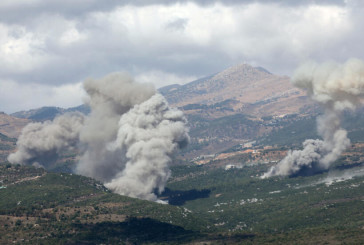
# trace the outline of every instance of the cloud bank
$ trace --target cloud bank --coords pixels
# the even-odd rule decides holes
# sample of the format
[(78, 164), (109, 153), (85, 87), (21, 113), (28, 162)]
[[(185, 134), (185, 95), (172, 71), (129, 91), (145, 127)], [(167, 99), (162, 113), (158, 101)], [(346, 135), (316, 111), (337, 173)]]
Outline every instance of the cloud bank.
[[(129, 70), (134, 77), (143, 77), (153, 74), (156, 87), (174, 83), (185, 83), (195, 79), (213, 74), (238, 63), (246, 62), (256, 66), (261, 66), (275, 73), (290, 75), (292, 70), (308, 57), (319, 61), (331, 59), (341, 62), (352, 56), (363, 56), (362, 47), (364, 35), (356, 30), (362, 29), (363, 17), (363, 4), (359, 1), (181, 1), (99, 1), (89, 0), (75, 3), (74, 1), (38, 1), (3, 1), (0, 5), (0, 85), (4, 89), (0, 91), (0, 111), (11, 112), (47, 105), (70, 106), (63, 103), (70, 98), (62, 87), (77, 84), (85, 77), (100, 77), (104, 74), (122, 70)], [(33, 93), (38, 91), (38, 96), (29, 100), (25, 103), (18, 103), (26, 92)], [(56, 88), (63, 93), (56, 101), (47, 94)], [(19, 90), (14, 90), (12, 86), (3, 86), (13, 82)], [(74, 86), (75, 93), (80, 91)]]

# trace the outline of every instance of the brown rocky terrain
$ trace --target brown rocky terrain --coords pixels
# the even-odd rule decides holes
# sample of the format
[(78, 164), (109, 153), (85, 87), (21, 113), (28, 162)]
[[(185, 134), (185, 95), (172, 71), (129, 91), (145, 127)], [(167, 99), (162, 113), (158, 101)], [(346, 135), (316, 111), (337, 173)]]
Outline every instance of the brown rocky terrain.
[(234, 146), (254, 140), (295, 121), (299, 120), (317, 111), (317, 106), (306, 96), (306, 92), (293, 86), (287, 76), (275, 75), (260, 67), (254, 67), (247, 64), (241, 64), (229, 68), (214, 75), (183, 85), (172, 85), (159, 89), (172, 106), (178, 107), (184, 111), (189, 121), (191, 143), (184, 153), (185, 159), (193, 159), (201, 156), (220, 153)]
[[(184, 159), (191, 159), (204, 154), (214, 154), (255, 139), (276, 129), (292, 120), (298, 120), (306, 114), (310, 114), (314, 108), (312, 103), (303, 91), (292, 86), (288, 77), (275, 75), (260, 67), (254, 67), (247, 64), (241, 64), (229, 68), (214, 75), (191, 82), (184, 85), (170, 85), (159, 90), (166, 98), (172, 106), (181, 108), (187, 116), (189, 123), (191, 139), (191, 144), (184, 152)], [(31, 121), (41, 121), (53, 119), (57, 115), (69, 111), (80, 111), (86, 113), (90, 110), (82, 106), (74, 108), (66, 109), (52, 107), (45, 107), (33, 110), (18, 112), (11, 115), (0, 114), (0, 133), (16, 139), (25, 125)], [(6, 144), (13, 144), (11, 141)]]
[(0, 112), (0, 133), (5, 135), (11, 138), (17, 138), (20, 134), (23, 127), (31, 121), (27, 119), (14, 117), (6, 114), (2, 112)]
[(245, 64), (241, 64), (227, 69), (210, 77), (192, 82), (182, 86), (169, 86), (160, 90), (172, 106), (176, 106), (181, 108), (188, 114), (204, 114), (215, 118), (218, 117), (240, 113), (252, 115), (257, 117), (268, 116), (274, 116), (297, 113), (305, 109), (310, 102), (307, 97), (305, 92), (292, 86), (287, 76), (280, 76), (272, 74), (263, 68), (255, 67)]

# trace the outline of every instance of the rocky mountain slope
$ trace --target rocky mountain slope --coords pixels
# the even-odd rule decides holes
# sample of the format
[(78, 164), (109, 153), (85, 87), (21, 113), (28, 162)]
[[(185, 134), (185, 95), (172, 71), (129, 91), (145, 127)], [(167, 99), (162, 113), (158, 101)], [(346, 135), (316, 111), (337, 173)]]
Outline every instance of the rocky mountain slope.
[(160, 89), (161, 93), (165, 96), (171, 105), (182, 108), (188, 114), (195, 113), (218, 117), (240, 113), (248, 114), (259, 117), (272, 115), (276, 116), (284, 114), (293, 114), (302, 111), (309, 102), (305, 94), (305, 92), (292, 86), (289, 81), (289, 77), (275, 75), (260, 67), (255, 67), (245, 64), (241, 64), (227, 69), (214, 75), (180, 86), (169, 86)]
[(5, 135), (11, 138), (17, 138), (20, 134), (23, 127), (31, 121), (25, 118), (19, 118), (9, 115), (6, 114), (2, 112), (0, 112), (0, 133)]
[[(247, 64), (241, 64), (229, 68), (216, 74), (182, 85), (173, 84), (159, 89), (159, 92), (163, 94), (171, 105), (180, 108), (187, 114), (195, 114), (202, 115), (206, 118), (217, 118), (230, 115), (241, 114), (246, 114), (257, 117), (270, 116), (277, 116), (285, 114), (292, 114), (305, 112), (311, 109), (312, 104), (305, 95), (305, 92), (292, 86), (289, 81), (289, 77), (275, 75), (260, 67), (253, 67)], [(56, 107), (44, 107), (27, 111), (22, 111), (11, 114), (11, 116), (39, 121), (53, 119), (56, 115), (71, 111), (79, 111), (83, 113), (89, 113), (89, 108), (85, 105), (67, 109)]]
[[(170, 85), (159, 89), (173, 107), (178, 107), (184, 111), (189, 121), (190, 133), (192, 139), (190, 145), (184, 152), (184, 159), (193, 158), (205, 154), (214, 154), (225, 150), (237, 145), (254, 140), (280, 127), (289, 121), (294, 121), (311, 114), (314, 109), (313, 103), (309, 100), (304, 91), (298, 89), (292, 86), (288, 77), (275, 75), (260, 67), (253, 67), (247, 64), (241, 64), (229, 68), (216, 74), (182, 85)], [(88, 107), (83, 105), (78, 107), (66, 109), (55, 107), (45, 107), (28, 111), (23, 111), (12, 114), (11, 116), (37, 121), (52, 120), (56, 115), (71, 111), (90, 112)], [(0, 131), (7, 135), (7, 130), (0, 126)], [(13, 138), (18, 134), (11, 134)]]
[(317, 114), (317, 109), (311, 100), (307, 97), (305, 92), (292, 86), (288, 77), (275, 75), (260, 67), (253, 67), (247, 64), (241, 64), (205, 78), (200, 79), (184, 85), (170, 85), (159, 90), (164, 95), (171, 105), (182, 109), (188, 118), (190, 129), (191, 143), (184, 152), (184, 157), (188, 159), (214, 154), (225, 151), (234, 146), (243, 145), (267, 134), (289, 123), (298, 121), (305, 117)]

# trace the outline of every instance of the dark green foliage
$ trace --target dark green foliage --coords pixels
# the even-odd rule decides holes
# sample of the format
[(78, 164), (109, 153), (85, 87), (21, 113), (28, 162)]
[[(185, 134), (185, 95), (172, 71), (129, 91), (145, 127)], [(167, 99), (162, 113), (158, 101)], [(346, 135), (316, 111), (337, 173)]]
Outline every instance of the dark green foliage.
[(265, 121), (269, 121), (273, 119), (273, 116), (265, 116), (261, 118), (263, 119), (261, 120)]
[(216, 119), (204, 119), (198, 116), (188, 116), (189, 123), (191, 127), (190, 134), (193, 137), (217, 137), (248, 138), (253, 138), (256, 132), (255, 130), (259, 127), (259, 123), (250, 119), (249, 116), (242, 114), (235, 114), (237, 115), (228, 116)]
[[(1, 176), (6, 176), (5, 188), (0, 189), (0, 221), (4, 222), (0, 231), (1, 242), (10, 241), (3, 235), (7, 234), (5, 229), (16, 229), (8, 235), (12, 238), (32, 236), (34, 244), (79, 244), (83, 242), (90, 243), (97, 242), (115, 243), (128, 240), (137, 243), (149, 240), (157, 243), (173, 241), (189, 241), (199, 236), (199, 230), (203, 230), (206, 225), (204, 220), (198, 219), (181, 208), (127, 197), (111, 193), (98, 182), (92, 179), (76, 175), (68, 174), (47, 173), (43, 170), (22, 166), (12, 166), (8, 169), (6, 165), (0, 165)], [(6, 221), (6, 217), (18, 217), (15, 222)]]
[[(170, 203), (178, 206), (164, 205), (114, 194), (105, 189), (102, 184), (89, 178), (70, 174), (48, 173), (41, 169), (23, 166), (0, 165), (0, 174), (5, 188), (0, 189), (0, 217), (2, 224), (0, 234), (2, 244), (11, 243), (19, 238), (30, 244), (100, 244), (185, 243), (242, 244), (312, 244), (337, 243), (360, 244), (364, 241), (362, 229), (364, 225), (363, 202), (364, 198), (362, 192), (364, 176), (357, 176), (350, 179), (328, 182), (330, 177), (338, 175), (344, 176), (362, 171), (363, 164), (357, 155), (349, 155), (337, 160), (330, 171), (307, 177), (259, 179), (259, 178), (272, 164), (247, 164), (247, 157), (231, 158), (232, 163), (242, 165), (241, 169), (232, 169), (212, 168), (208, 166), (185, 165), (172, 167), (172, 176), (161, 199), (168, 199)], [(352, 160), (343, 162), (348, 158)]]
[(305, 118), (297, 121), (293, 121), (284, 126), (285, 127), (275, 129), (268, 135), (257, 140), (260, 145), (270, 145), (285, 146), (287, 145), (297, 147), (301, 147), (304, 140), (309, 139), (314, 139), (321, 138), (317, 135), (316, 124), (316, 117), (312, 117), (308, 118)]
[(199, 190), (194, 189), (186, 191), (178, 191), (180, 190), (173, 191), (168, 188), (166, 188), (164, 192), (160, 194), (161, 197), (166, 196), (168, 196), (168, 203), (171, 205), (181, 206), (181, 205), (185, 204), (186, 201), (189, 201), (201, 198), (208, 198), (211, 191), (207, 189)]
[(94, 224), (74, 224), (75, 229), (82, 231), (71, 238), (79, 243), (95, 243), (118, 244), (122, 241), (135, 244), (146, 243), (172, 243), (170, 242), (178, 243), (190, 241), (199, 237), (198, 232), (188, 231), (181, 227), (161, 222), (148, 218), (130, 218), (123, 222), (105, 222)]
[(12, 138), (9, 137), (5, 135), (0, 133), (0, 162), (5, 161), (6, 161), (7, 157), (9, 153), (10, 152), (15, 149), (15, 147), (16, 139)]
[[(221, 169), (197, 172), (192, 168), (186, 168), (184, 174), (180, 166), (174, 173), (179, 175), (174, 177), (168, 187), (171, 190), (209, 189), (211, 192), (208, 198), (204, 198), (186, 201), (185, 207), (197, 214), (205, 217), (221, 231), (230, 231), (241, 232), (254, 231), (260, 233), (273, 234), (284, 232), (288, 234), (293, 231), (297, 231), (310, 228), (314, 230), (326, 227), (330, 232), (334, 229), (342, 228), (349, 229), (359, 229), (364, 223), (364, 216), (362, 212), (363, 198), (361, 189), (364, 177), (358, 177), (342, 182), (335, 182), (331, 185), (325, 185), (323, 180), (330, 176), (330, 172), (308, 177), (260, 179), (256, 177), (268, 169), (266, 165), (257, 165), (255, 166), (247, 166), (241, 169), (233, 169), (225, 171)], [(344, 170), (356, 170), (357, 164)], [(194, 171), (196, 175), (192, 175), (190, 171)], [(180, 181), (172, 181), (174, 180), (183, 179)]]
[[(259, 144), (263, 145), (292, 146), (297, 147), (301, 147), (302, 143), (305, 139), (316, 139), (321, 137), (317, 135), (316, 122), (316, 117), (307, 117), (297, 120), (293, 120), (289, 121), (284, 124), (278, 124), (279, 128), (274, 129), (271, 133), (265, 136), (258, 139)], [(362, 109), (354, 113), (352, 112), (345, 112), (342, 117), (342, 127), (348, 131), (348, 136), (352, 142), (364, 142), (364, 115)], [(262, 119), (267, 121), (267, 117)]]
[(231, 99), (229, 99), (227, 100), (221, 101), (221, 102), (210, 105), (204, 104), (188, 104), (182, 107), (181, 109), (185, 111), (194, 110), (200, 110), (204, 111), (208, 110), (223, 111), (235, 111), (231, 108), (231, 104), (233, 104), (239, 102)]
[(76, 162), (72, 160), (67, 160), (65, 161), (60, 161), (56, 162), (53, 166), (49, 167), (49, 171), (60, 173), (70, 173), (74, 172), (74, 167), (75, 169)]
[(15, 226), (19, 226), (23, 223), (22, 222), (19, 218), (17, 221), (16, 219)]
[(58, 205), (63, 205), (68, 203), (81, 196), (87, 196), (92, 194), (101, 193), (106, 190), (100, 184), (89, 178), (74, 175), (58, 174), (50, 173), (36, 179), (33, 176), (32, 181), (25, 181), (9, 185), (4, 189), (0, 191), (0, 212), (4, 214), (11, 212), (15, 209), (18, 210), (48, 208)]

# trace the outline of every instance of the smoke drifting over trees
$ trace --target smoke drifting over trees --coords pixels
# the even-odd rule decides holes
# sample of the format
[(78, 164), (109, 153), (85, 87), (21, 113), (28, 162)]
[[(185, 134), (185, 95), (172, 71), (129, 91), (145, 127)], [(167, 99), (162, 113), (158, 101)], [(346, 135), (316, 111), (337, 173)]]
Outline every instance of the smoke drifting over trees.
[(56, 161), (60, 152), (71, 149), (77, 146), (80, 131), (83, 125), (84, 117), (81, 113), (70, 113), (58, 117), (52, 121), (46, 121), (42, 123), (31, 123), (25, 126), (17, 142), (17, 146), (18, 150), (8, 156), (8, 161), (14, 164), (18, 163), (22, 164), (47, 167)]
[(99, 80), (89, 79), (84, 82), (84, 88), (87, 93), (86, 104), (90, 105), (91, 111), (90, 115), (86, 119), (80, 134), (80, 139), (81, 145), (85, 148), (80, 160), (76, 168), (76, 172), (83, 175), (95, 178), (103, 182), (111, 180), (115, 175), (115, 173), (122, 171), (126, 161), (125, 152), (111, 151), (107, 149), (108, 144), (116, 139), (119, 126), (118, 123), (122, 115), (131, 109), (135, 105), (149, 99), (156, 92), (153, 86), (135, 83), (131, 77), (126, 74), (120, 73), (115, 74), (111, 74)]
[(303, 144), (303, 150), (299, 150), (289, 151), (287, 156), (280, 162), (261, 177), (265, 178), (278, 175), (284, 175), (311, 174), (315, 172), (328, 169), (330, 166), (350, 144), (350, 140), (347, 137), (347, 133), (345, 129), (341, 128), (340, 119), (341, 115), (344, 110), (355, 110), (360, 103), (360, 100), (364, 94), (364, 64), (361, 60), (355, 59), (350, 59), (346, 63), (341, 65), (333, 62), (323, 63), (324, 64), (309, 63), (302, 66), (297, 69), (292, 79), (292, 83), (296, 86), (307, 90), (309, 96), (320, 104), (324, 109), (324, 114), (317, 119), (317, 130), (319, 135), (322, 136), (323, 140), (306, 140)]
[(78, 146), (81, 153), (80, 160), (76, 167), (77, 173), (97, 179), (105, 183), (107, 187), (120, 194), (150, 200), (157, 200), (153, 190), (163, 191), (170, 174), (169, 165), (172, 153), (179, 147), (184, 147), (189, 141), (188, 130), (186, 126), (186, 120), (182, 112), (176, 109), (171, 109), (162, 95), (157, 94), (153, 86), (135, 83), (132, 78), (122, 73), (115, 73), (98, 80), (90, 79), (85, 81), (84, 88), (87, 93), (86, 103), (91, 107), (91, 114), (84, 117), (79, 114), (68, 114), (57, 117), (52, 122), (48, 121), (43, 123), (32, 123), (25, 127), (17, 143), (18, 151), (8, 156), (8, 160), (13, 163), (42, 165), (46, 167), (48, 163), (54, 162), (59, 152)]
[(185, 125), (186, 121), (181, 111), (177, 110), (171, 110), (168, 106), (166, 101), (159, 93), (148, 100), (130, 110), (122, 116), (119, 122), (119, 128), (117, 138), (108, 148), (112, 151), (126, 151), (125, 156), (129, 159), (126, 163), (124, 170), (120, 173), (110, 182), (105, 186), (120, 194), (152, 200), (156, 199), (155, 195), (150, 193), (156, 188), (160, 192), (164, 190), (164, 186), (170, 175), (168, 164), (171, 161), (170, 156), (175, 149), (186, 145), (189, 139)]

